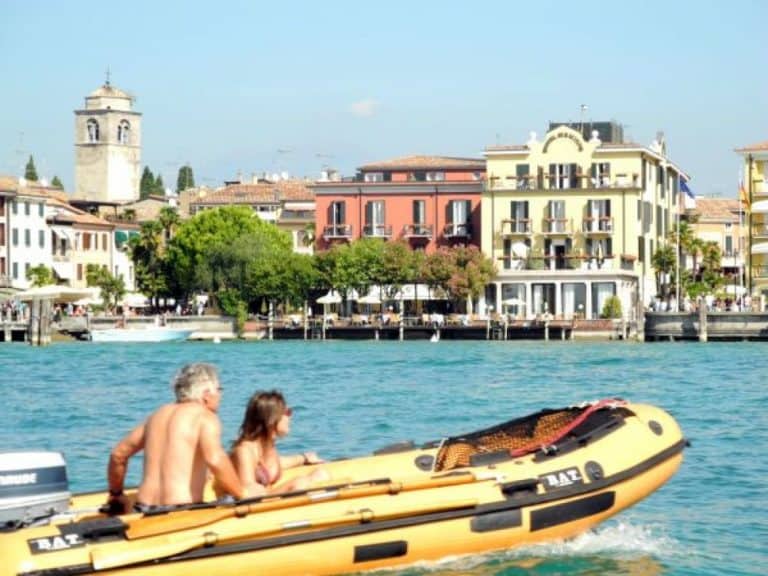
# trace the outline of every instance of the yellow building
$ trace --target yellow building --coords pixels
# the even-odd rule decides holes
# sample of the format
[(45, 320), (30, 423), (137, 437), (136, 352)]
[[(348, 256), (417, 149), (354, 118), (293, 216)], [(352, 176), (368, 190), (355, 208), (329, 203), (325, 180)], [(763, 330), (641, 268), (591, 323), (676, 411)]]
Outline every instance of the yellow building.
[[(705, 242), (715, 242), (721, 250), (721, 270), (726, 280), (724, 291), (732, 298), (742, 296), (746, 290), (744, 273), (747, 238), (746, 215), (741, 204), (738, 199), (706, 198), (698, 197), (695, 208), (689, 211), (695, 218), (692, 227), (695, 236)], [(692, 264), (690, 255), (683, 267), (691, 268)], [(698, 264), (702, 264), (700, 258)]]
[(656, 295), (656, 280), (651, 257), (674, 225), (680, 203), (680, 181), (689, 177), (667, 158), (665, 141), (661, 133), (649, 147), (623, 141), (621, 126), (614, 123), (599, 123), (594, 125), (553, 125), (541, 140), (533, 132), (525, 145), (486, 147), (487, 186), (482, 199), (482, 250), (497, 263), (498, 274), (486, 296), (487, 303), (496, 310), (524, 318), (531, 318), (547, 313), (557, 318), (599, 318), (606, 300), (614, 294), (620, 298), (624, 319), (636, 320), (639, 305), (648, 306)]
[(744, 165), (743, 197), (747, 206), (747, 221), (750, 233), (748, 241), (749, 255), (747, 259), (747, 287), (752, 297), (762, 296), (763, 301), (768, 294), (768, 141), (740, 148), (735, 151), (743, 157)]

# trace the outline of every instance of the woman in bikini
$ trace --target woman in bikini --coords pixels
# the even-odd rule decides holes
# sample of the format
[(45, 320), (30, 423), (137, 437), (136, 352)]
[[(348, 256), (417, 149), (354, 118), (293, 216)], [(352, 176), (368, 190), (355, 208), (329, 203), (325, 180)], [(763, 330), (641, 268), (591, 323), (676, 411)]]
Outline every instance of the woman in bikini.
[(249, 486), (252, 494), (256, 483), (268, 493), (275, 493), (306, 489), (312, 484), (330, 479), (326, 470), (320, 468), (309, 474), (296, 477), (289, 481), (278, 485), (284, 469), (323, 462), (314, 451), (295, 455), (282, 456), (277, 452), (276, 443), (277, 439), (285, 437), (290, 431), (292, 409), (287, 406), (284, 397), (280, 392), (275, 390), (268, 392), (258, 392), (251, 397), (247, 406), (237, 440), (233, 443), (232, 459), (240, 479), (244, 486)]

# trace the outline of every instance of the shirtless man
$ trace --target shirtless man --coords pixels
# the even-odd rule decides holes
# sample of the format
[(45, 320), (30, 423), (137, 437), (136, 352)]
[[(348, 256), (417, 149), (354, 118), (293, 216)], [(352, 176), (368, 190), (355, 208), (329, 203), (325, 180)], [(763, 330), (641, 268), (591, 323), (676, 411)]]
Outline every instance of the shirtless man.
[(160, 407), (118, 443), (111, 452), (107, 473), (109, 488), (109, 507), (118, 512), (125, 510), (126, 501), (122, 490), (130, 457), (144, 449), (143, 477), (137, 495), (135, 509), (144, 513), (154, 507), (170, 506), (201, 502), (207, 477), (207, 469), (211, 471), (220, 489), (238, 499), (245, 497), (245, 491), (229, 458), (221, 444), (221, 426), (217, 413), (222, 391), (215, 366), (203, 363), (185, 365), (172, 380), (177, 402)]

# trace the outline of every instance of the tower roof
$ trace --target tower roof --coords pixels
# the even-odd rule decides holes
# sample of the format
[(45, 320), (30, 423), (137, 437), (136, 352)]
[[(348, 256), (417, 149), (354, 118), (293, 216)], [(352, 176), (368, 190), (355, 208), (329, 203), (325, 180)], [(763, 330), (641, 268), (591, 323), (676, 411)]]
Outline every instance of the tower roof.
[(126, 92), (113, 86), (108, 81), (106, 83), (91, 93), (87, 98), (121, 98), (134, 99)]

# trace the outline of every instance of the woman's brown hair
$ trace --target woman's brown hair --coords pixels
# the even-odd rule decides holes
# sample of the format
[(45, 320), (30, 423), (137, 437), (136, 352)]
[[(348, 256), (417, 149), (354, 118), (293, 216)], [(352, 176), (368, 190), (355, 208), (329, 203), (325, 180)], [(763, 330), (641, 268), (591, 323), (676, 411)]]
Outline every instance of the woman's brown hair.
[(276, 427), (286, 410), (286, 403), (282, 394), (278, 390), (256, 392), (250, 399), (246, 408), (244, 418), (239, 430), (238, 437), (233, 444), (233, 447), (246, 440), (266, 439)]

